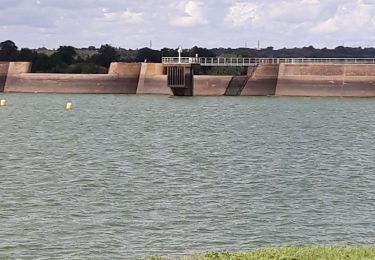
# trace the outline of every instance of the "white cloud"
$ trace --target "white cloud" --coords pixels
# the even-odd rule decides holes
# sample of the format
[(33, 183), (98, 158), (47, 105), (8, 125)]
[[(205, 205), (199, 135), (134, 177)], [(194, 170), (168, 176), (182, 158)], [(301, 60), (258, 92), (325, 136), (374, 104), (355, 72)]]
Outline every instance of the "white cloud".
[(246, 27), (250, 25), (254, 25), (260, 18), (258, 11), (259, 7), (257, 4), (250, 3), (244, 2), (238, 2), (231, 5), (226, 15), (225, 21), (227, 25), (234, 27)]
[(103, 20), (107, 22), (123, 22), (129, 24), (139, 24), (143, 23), (144, 19), (143, 18), (143, 13), (139, 12), (132, 12), (128, 9), (122, 12), (111, 12), (106, 8), (102, 8), (103, 14)]
[(140, 48), (148, 45), (151, 39), (154, 48), (171, 47), (181, 45), (185, 47), (197, 45), (204, 47), (243, 47), (246, 41), (249, 47), (256, 47), (258, 38), (262, 47), (272, 46), (276, 48), (313, 45), (317, 47), (336, 47), (344, 42), (349, 46), (375, 46), (375, 0), (208, 0), (146, 0), (142, 1), (124, 0), (0, 0), (2, 4), (0, 20), (0, 41), (12, 39), (21, 47), (39, 47), (44, 45), (53, 48), (63, 45), (87, 46), (92, 45), (98, 46), (107, 43), (128, 48)]
[(320, 16), (322, 6), (318, 0), (290, 0), (286, 1), (281, 1), (277, 4), (272, 4), (266, 7), (268, 11), (266, 15), (272, 20), (284, 23), (288, 23), (293, 24), (303, 23), (316, 20)]
[(375, 12), (375, 6), (372, 4), (367, 4), (362, 1), (363, 0), (359, 0), (354, 2), (341, 4), (338, 7), (335, 14), (330, 18), (320, 22), (315, 25), (311, 30), (312, 33), (317, 34), (329, 34), (337, 32), (341, 32), (344, 35), (348, 33), (359, 32), (363, 33), (368, 30), (374, 30), (375, 28), (374, 20)]
[(204, 25), (208, 24), (208, 20), (205, 16), (204, 7), (204, 2), (190, 0), (184, 4), (182, 8), (183, 13), (180, 15), (173, 15), (171, 19), (170, 18), (170, 23), (172, 26), (183, 27), (191, 27), (200, 25)]
[(127, 9), (126, 11), (121, 14), (121, 17), (125, 22), (135, 24), (139, 24), (143, 22), (144, 21), (143, 17), (143, 13), (139, 12), (132, 12)]

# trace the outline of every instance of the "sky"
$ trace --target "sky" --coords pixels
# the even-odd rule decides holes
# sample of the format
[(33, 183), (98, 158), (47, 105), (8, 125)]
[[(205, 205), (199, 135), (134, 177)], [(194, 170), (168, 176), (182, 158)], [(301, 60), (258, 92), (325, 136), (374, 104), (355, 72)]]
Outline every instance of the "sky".
[(0, 41), (13, 40), (20, 47), (35, 48), (39, 47), (56, 48), (62, 45), (71, 45), (77, 47), (97, 46), (106, 44), (129, 49), (148, 47), (159, 49), (165, 47), (176, 48), (180, 46), (187, 48), (197, 46), (209, 48), (224, 47), (238, 48), (243, 47), (255, 48), (260, 42), (260, 47), (290, 48), (308, 46), (333, 48), (337, 46), (364, 47), (375, 47), (375, 0), (265, 0), (261, 1), (249, 0), (0, 0)]

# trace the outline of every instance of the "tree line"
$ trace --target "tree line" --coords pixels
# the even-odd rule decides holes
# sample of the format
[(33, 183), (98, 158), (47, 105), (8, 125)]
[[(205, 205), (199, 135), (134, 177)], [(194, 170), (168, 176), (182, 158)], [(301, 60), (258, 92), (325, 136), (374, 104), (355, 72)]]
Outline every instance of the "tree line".
[[(107, 73), (109, 66), (111, 62), (161, 62), (162, 57), (178, 57), (178, 48), (164, 48), (160, 50), (154, 50), (149, 48), (145, 48), (133, 50), (130, 49), (116, 48), (108, 44), (103, 45), (98, 48), (91, 46), (87, 48), (76, 48), (72, 46), (61, 46), (56, 50), (49, 50), (45, 48), (34, 49), (24, 48), (19, 49), (13, 41), (9, 40), (0, 43), (0, 61), (25, 61), (32, 62), (32, 72), (39, 72), (64, 73)], [(189, 49), (184, 49), (182, 55), (185, 57), (195, 57), (196, 54), (200, 57), (252, 57), (275, 58), (375, 58), (375, 48), (356, 48), (339, 46), (333, 49), (317, 49), (312, 46), (299, 48), (285, 48), (276, 50), (272, 47), (262, 49), (240, 48), (218, 48), (208, 49), (195, 46)]]
[(118, 61), (118, 55), (116, 49), (109, 45), (103, 45), (91, 55), (87, 56), (80, 55), (80, 51), (72, 46), (61, 46), (55, 51), (50, 51), (44, 48), (36, 50), (32, 50), (27, 48), (23, 48), (19, 50), (15, 43), (9, 40), (0, 43), (0, 61), (25, 61), (32, 62), (32, 72), (39, 72), (62, 73), (106, 73), (109, 66), (112, 61)]

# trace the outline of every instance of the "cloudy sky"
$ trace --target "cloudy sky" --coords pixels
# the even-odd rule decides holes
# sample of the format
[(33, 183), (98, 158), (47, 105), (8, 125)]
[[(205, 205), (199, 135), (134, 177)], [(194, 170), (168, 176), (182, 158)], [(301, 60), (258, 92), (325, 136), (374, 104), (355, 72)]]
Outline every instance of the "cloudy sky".
[(316, 47), (335, 47), (339, 45), (352, 46), (375, 46), (375, 0), (225, 0), (0, 0), (0, 41), (10, 39), (16, 42), (19, 47), (46, 47), (55, 48), (61, 45), (73, 45), (79, 47), (92, 45), (99, 46), (106, 43), (127, 48), (138, 48), (149, 46), (152, 40), (152, 47), (156, 49), (181, 45), (186, 48), (196, 45), (209, 48), (216, 47), (255, 47), (259, 39), (261, 47), (273, 46), (277, 48), (314, 45)]

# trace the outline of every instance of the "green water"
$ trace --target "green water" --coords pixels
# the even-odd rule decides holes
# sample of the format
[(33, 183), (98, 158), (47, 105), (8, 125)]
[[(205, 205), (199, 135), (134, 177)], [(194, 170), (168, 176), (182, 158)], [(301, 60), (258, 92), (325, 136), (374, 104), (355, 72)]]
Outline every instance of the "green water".
[[(264, 246), (299, 245), (375, 245), (375, 108), (373, 99), (329, 99), (224, 97), (202, 98), (173, 98), (153, 96), (104, 95), (51, 95), (1, 94), (8, 102), (8, 106), (0, 109), (0, 257), (40, 259), (114, 258), (131, 259), (152, 255), (172, 256), (187, 255), (213, 250), (248, 250)], [(65, 111), (65, 105), (68, 100), (73, 101), (74, 111)]]

